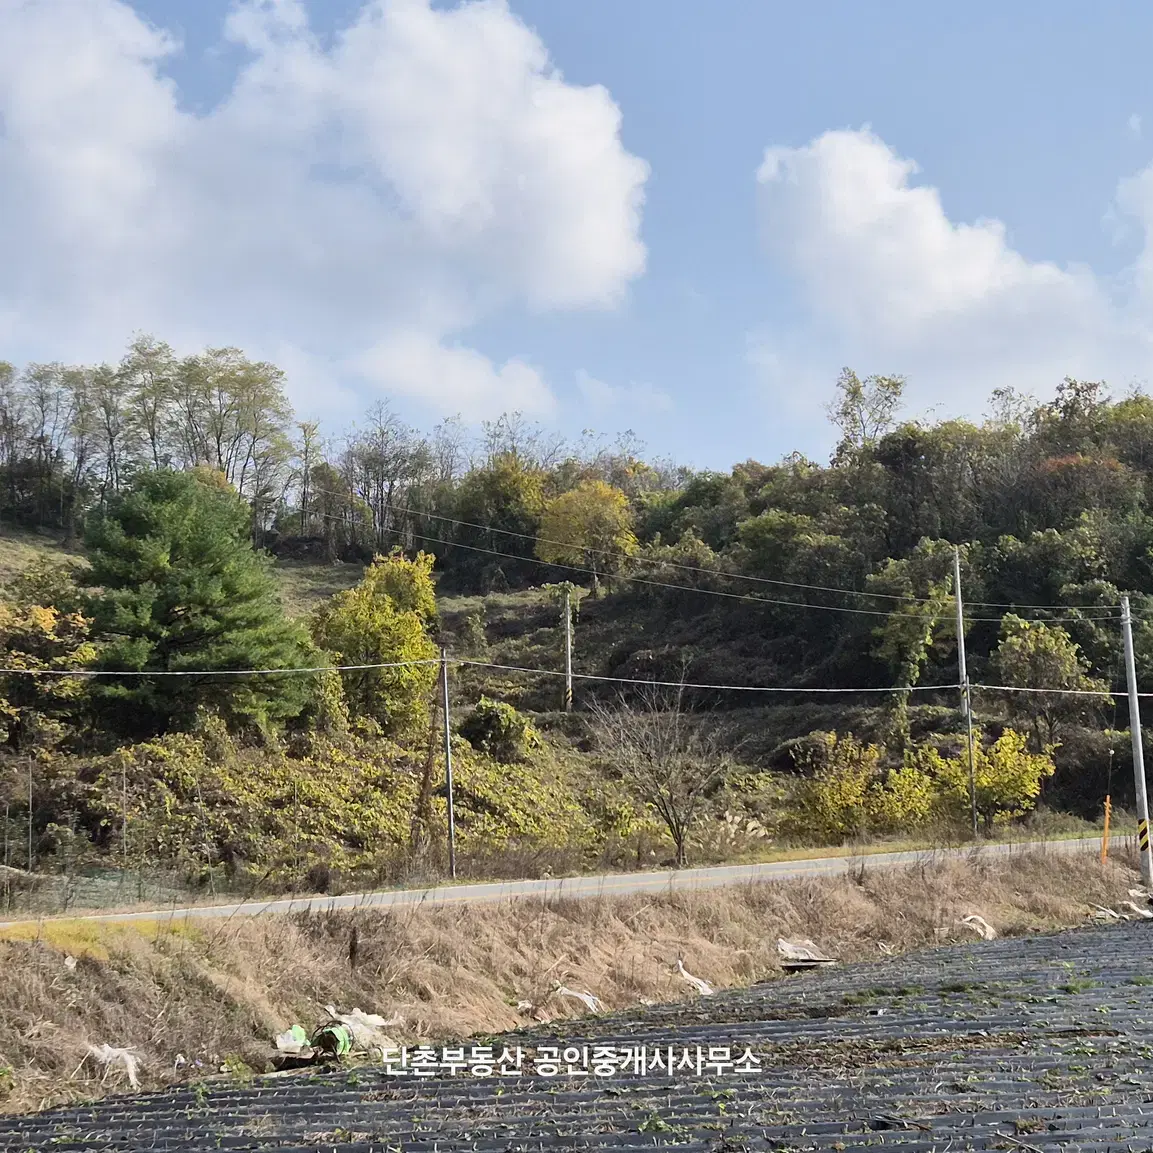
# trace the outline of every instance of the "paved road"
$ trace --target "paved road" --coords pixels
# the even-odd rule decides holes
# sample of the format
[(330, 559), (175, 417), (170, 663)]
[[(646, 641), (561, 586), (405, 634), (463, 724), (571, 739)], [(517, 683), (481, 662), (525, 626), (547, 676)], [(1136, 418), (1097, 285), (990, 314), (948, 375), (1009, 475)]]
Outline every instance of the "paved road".
[[(551, 901), (560, 898), (584, 898), (706, 888), (762, 881), (791, 879), (843, 873), (859, 867), (876, 868), (915, 863), (934, 857), (1001, 856), (1034, 851), (1065, 853), (1099, 849), (1100, 838), (992, 844), (965, 848), (876, 853), (850, 857), (828, 857), (745, 865), (476, 884), (446, 885), (423, 889), (398, 890), (235, 903), (71, 916), (66, 919), (125, 922), (177, 918), (220, 918), (355, 908), (383, 908), (493, 902), (530, 897)], [(0, 930), (22, 922), (0, 922)]]

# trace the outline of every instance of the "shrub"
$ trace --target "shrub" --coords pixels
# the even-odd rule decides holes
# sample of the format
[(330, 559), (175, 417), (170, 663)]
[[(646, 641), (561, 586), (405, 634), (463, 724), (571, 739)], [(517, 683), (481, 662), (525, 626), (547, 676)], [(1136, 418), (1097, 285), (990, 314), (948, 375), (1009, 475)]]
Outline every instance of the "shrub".
[[(792, 809), (785, 822), (793, 834), (811, 840), (836, 842), (859, 834), (910, 832), (926, 825), (936, 814), (959, 825), (967, 824), (970, 806), (968, 751), (949, 756), (926, 744), (910, 751), (901, 767), (885, 771), (881, 746), (863, 743), (850, 734), (815, 732), (794, 747), (795, 762), (806, 775), (793, 790)], [(982, 744), (980, 732), (975, 734), (974, 762), (977, 810), (986, 828), (1024, 815), (1034, 807), (1044, 779), (1055, 772), (1051, 754), (1029, 752), (1025, 735), (1009, 728), (992, 744)]]
[(427, 632), (436, 610), (431, 575), (433, 556), (421, 553), (411, 561), (396, 553), (374, 559), (358, 586), (335, 594), (313, 614), (312, 629), (315, 642), (347, 669), (340, 674), (349, 711), (355, 718), (375, 721), (391, 738), (418, 731), (428, 724), (428, 704), (437, 675), (436, 661), (437, 649)]
[[(977, 810), (986, 828), (1023, 815), (1032, 809), (1040, 793), (1042, 781), (1054, 773), (1055, 765), (1050, 752), (1033, 753), (1028, 750), (1026, 735), (1007, 727), (993, 744), (985, 746), (978, 731), (974, 735), (974, 773)], [(952, 757), (944, 757), (935, 749), (922, 748), (917, 755), (921, 767), (935, 779), (942, 809), (947, 816), (960, 822), (966, 818), (970, 808), (968, 755), (966, 749)]]
[(932, 815), (937, 797), (937, 787), (932, 778), (914, 763), (907, 763), (900, 768), (890, 771), (879, 786), (875, 784), (866, 800), (870, 824), (874, 831), (888, 833), (914, 830), (925, 825)]
[(482, 696), (480, 700), (459, 727), (460, 734), (476, 749), (504, 763), (512, 763), (526, 759), (529, 753), (540, 746), (540, 737), (529, 721), (511, 705)]
[(810, 742), (795, 754), (798, 767), (807, 775), (796, 788), (796, 809), (791, 822), (794, 832), (820, 841), (835, 841), (864, 832), (867, 827), (868, 810), (867, 799), (879, 776), (883, 750), (878, 746), (860, 742), (850, 734), (840, 735), (830, 732), (812, 733)]

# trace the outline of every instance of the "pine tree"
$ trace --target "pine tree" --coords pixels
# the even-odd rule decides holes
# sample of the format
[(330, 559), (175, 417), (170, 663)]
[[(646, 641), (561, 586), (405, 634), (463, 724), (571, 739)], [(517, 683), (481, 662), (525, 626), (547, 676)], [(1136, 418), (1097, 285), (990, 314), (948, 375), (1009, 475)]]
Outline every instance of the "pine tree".
[(249, 539), (251, 511), (219, 473), (158, 471), (145, 472), (88, 525), (86, 540), (91, 567), (84, 582), (93, 589), (86, 606), (101, 644), (97, 669), (181, 672), (185, 676), (97, 678), (92, 689), (95, 702), (109, 727), (134, 737), (190, 727), (201, 708), (218, 712), (233, 728), (262, 727), (300, 711), (312, 686), (311, 677), (269, 675), (195, 675), (230, 670), (310, 666), (315, 655), (304, 628), (285, 616), (267, 558), (254, 550)]

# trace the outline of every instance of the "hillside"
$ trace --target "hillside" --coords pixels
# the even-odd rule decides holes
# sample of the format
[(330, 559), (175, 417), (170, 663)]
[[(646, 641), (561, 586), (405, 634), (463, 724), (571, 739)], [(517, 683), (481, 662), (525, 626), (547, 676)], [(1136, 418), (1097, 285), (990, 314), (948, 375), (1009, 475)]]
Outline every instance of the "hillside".
[[(92, 574), (88, 592), (59, 572), (12, 584), (0, 604), (0, 780), (6, 860), (66, 878), (108, 869), (141, 894), (180, 886), (322, 890), (430, 879), (449, 870), (448, 826), (460, 875), (496, 877), (741, 859), (797, 847), (886, 839), (948, 842), (1031, 821), (1098, 820), (1107, 795), (1121, 808), (1131, 799), (1131, 751), (1122, 696), (1120, 600), (1131, 598), (1138, 680), (1153, 680), (1153, 401), (1138, 393), (1114, 400), (1099, 383), (1065, 380), (1047, 403), (1000, 393), (982, 423), (900, 421), (902, 378), (840, 375), (831, 409), (841, 440), (827, 465), (794, 454), (774, 464), (748, 460), (725, 472), (698, 472), (646, 457), (636, 440), (561, 442), (513, 414), (485, 425), (476, 438), (451, 421), (423, 434), (379, 406), (338, 441), (293, 418), (279, 370), (227, 349), (178, 358), (164, 343), (142, 336), (117, 367), (5, 366), (0, 508), (3, 572), (83, 538)], [(450, 802), (437, 672), (441, 645), (449, 650), (454, 783)], [(571, 595), (575, 709), (564, 711), (562, 583)], [(958, 599), (976, 720), (971, 739), (959, 716)], [(31, 418), (51, 400), (69, 420), (42, 429)], [(78, 382), (100, 382), (100, 421)], [(104, 674), (82, 680), (57, 675), (80, 665)]]
[[(748, 627), (756, 606), (738, 606), (736, 612), (687, 591), (673, 593), (678, 603), (671, 613), (665, 597), (636, 593), (623, 581), (613, 591), (576, 588), (581, 603), (574, 625), (575, 716), (563, 712), (563, 634), (558, 597), (549, 586), (471, 595), (437, 589), (438, 635), (454, 660), (453, 697), (459, 716), (483, 695), (506, 701), (527, 714), (563, 755), (579, 758), (588, 751), (587, 723), (580, 714), (595, 701), (612, 702), (637, 693), (628, 680), (768, 685), (780, 683), (780, 668), (766, 653), (769, 639)], [(891, 721), (888, 703), (869, 696), (716, 693), (694, 692), (693, 706), (723, 713), (729, 737), (747, 765), (792, 772), (796, 742), (816, 730), (851, 732), (865, 740), (885, 741)], [(364, 574), (365, 564), (355, 561), (324, 562), (276, 556), (272, 568), (287, 612), (304, 619), (334, 593), (354, 587)], [(1095, 820), (1107, 788), (1122, 806), (1132, 789), (1126, 739), (1117, 739), (1111, 756), (1085, 766), (1076, 789), (1063, 790), (1060, 780), (1049, 801)], [(82, 549), (67, 550), (51, 533), (7, 532), (0, 533), (0, 584), (36, 560), (82, 560)], [(959, 740), (963, 731), (955, 690), (922, 696), (909, 706), (910, 733), (914, 739), (944, 736)], [(994, 725), (1004, 716), (1000, 701), (977, 699), (977, 706)], [(582, 674), (624, 681), (581, 680)], [(1088, 734), (1075, 740), (1075, 748), (1094, 739)], [(547, 670), (551, 675), (513, 670)]]
[(46, 560), (56, 562), (80, 559), (80, 549), (64, 549), (57, 534), (16, 529), (0, 523), (0, 588), (35, 562)]

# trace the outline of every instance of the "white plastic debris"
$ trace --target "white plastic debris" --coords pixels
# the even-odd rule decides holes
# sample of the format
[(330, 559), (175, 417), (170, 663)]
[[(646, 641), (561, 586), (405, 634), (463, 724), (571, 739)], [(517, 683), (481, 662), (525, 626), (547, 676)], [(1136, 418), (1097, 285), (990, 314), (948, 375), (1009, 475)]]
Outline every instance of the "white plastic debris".
[(977, 914), (969, 914), (962, 918), (959, 923), (966, 925), (975, 931), (986, 941), (992, 940), (997, 937), (997, 932), (984, 918)]
[(1091, 915), (1094, 919), (1102, 921), (1121, 920), (1121, 914), (1110, 908), (1094, 905)]
[(799, 939), (791, 941), (778, 937), (777, 947), (779, 955), (787, 961), (817, 964), (833, 963), (834, 959), (825, 954), (811, 939)]
[(1128, 908), (1138, 919), (1153, 919), (1153, 913), (1148, 909), (1142, 909), (1132, 901), (1125, 900), (1119, 903), (1124, 907)]
[(535, 1004), (531, 1000), (525, 999), (517, 1000), (516, 1008), (517, 1012), (524, 1014), (531, 1014), (536, 1008)]
[(66, 955), (63, 962), (66, 969), (73, 972), (77, 967), (77, 959), (71, 955)]
[(348, 1013), (339, 1013), (333, 1005), (326, 1005), (325, 1009), (332, 1020), (347, 1026), (355, 1048), (365, 1050), (377, 1047), (389, 1047), (393, 1041), (383, 1032), (387, 1027), (403, 1025), (403, 1018), (397, 1017), (388, 1019), (376, 1014), (367, 1013), (358, 1008), (354, 1008)]
[(881, 942), (877, 942), (879, 951), (886, 956), (890, 957), (895, 955), (894, 948), (885, 942)]
[(708, 996), (713, 995), (714, 991), (713, 987), (706, 981), (689, 973), (684, 967), (682, 958), (678, 958), (676, 965), (677, 972), (686, 982), (696, 988), (702, 996)]
[(573, 998), (579, 1000), (590, 1012), (597, 1013), (601, 1011), (603, 1007), (601, 1002), (592, 993), (569, 989), (558, 982), (554, 984), (553, 991), (557, 996)]
[(105, 1067), (105, 1077), (114, 1067), (118, 1066), (124, 1070), (132, 1088), (139, 1088), (139, 1082), (137, 1072), (141, 1061), (134, 1049), (113, 1047), (106, 1043), (99, 1046), (88, 1045), (88, 1055)]
[(280, 1052), (296, 1056), (308, 1047), (308, 1037), (302, 1026), (297, 1024), (274, 1038), (275, 1047)]

